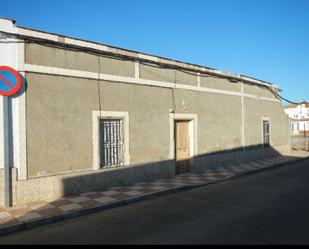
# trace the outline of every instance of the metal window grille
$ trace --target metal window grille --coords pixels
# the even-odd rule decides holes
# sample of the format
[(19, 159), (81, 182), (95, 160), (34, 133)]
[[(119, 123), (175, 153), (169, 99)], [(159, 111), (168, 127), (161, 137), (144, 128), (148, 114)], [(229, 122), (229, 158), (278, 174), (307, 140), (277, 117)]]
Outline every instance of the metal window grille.
[(263, 146), (265, 147), (269, 147), (270, 145), (270, 122), (265, 120), (263, 122)]
[(110, 119), (106, 120), (100, 120), (100, 163), (101, 167), (105, 168), (110, 167), (122, 165), (124, 164), (124, 153), (123, 130), (123, 120), (115, 120)]

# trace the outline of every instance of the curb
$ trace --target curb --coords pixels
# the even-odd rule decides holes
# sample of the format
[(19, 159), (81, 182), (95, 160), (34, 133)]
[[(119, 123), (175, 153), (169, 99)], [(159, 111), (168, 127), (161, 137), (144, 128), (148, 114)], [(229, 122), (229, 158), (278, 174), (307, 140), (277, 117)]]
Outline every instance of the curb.
[(157, 198), (163, 196), (170, 194), (184, 191), (197, 188), (238, 178), (248, 175), (268, 170), (272, 170), (278, 167), (288, 164), (301, 161), (308, 159), (308, 157), (303, 157), (305, 158), (300, 158), (289, 160), (285, 162), (280, 162), (276, 164), (270, 166), (266, 166), (262, 168), (250, 171), (237, 173), (234, 175), (222, 178), (223, 179), (213, 180), (206, 183), (189, 185), (177, 187), (170, 189), (154, 192), (137, 197), (133, 197), (118, 201), (114, 201), (110, 203), (106, 204), (100, 204), (96, 206), (90, 208), (86, 207), (75, 211), (73, 210), (49, 217), (32, 219), (14, 224), (15, 225), (6, 225), (0, 226), (0, 236), (2, 236), (22, 231), (57, 222), (71, 219), (95, 213), (101, 211), (110, 209), (126, 205), (143, 201), (149, 199)]

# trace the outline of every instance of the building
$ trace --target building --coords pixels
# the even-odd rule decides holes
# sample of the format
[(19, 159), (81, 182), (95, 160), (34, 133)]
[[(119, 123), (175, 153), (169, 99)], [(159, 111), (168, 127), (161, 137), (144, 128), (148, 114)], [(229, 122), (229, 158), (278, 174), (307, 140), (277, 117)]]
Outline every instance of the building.
[[(58, 198), (64, 195), (72, 194), (158, 178), (167, 178), (186, 172), (199, 172), (211, 167), (259, 159), (289, 152), (289, 124), (280, 101), (273, 93), (281, 91), (276, 85), (246, 76), (227, 73), (214, 69), (74, 38), (18, 26), (12, 20), (0, 19), (1, 39), (6, 42), (0, 43), (0, 65), (6, 65), (17, 69), (24, 78), (23, 90), (16, 96), (9, 98), (9, 109), (3, 108), (3, 98), (0, 98), (0, 117), (7, 113), (10, 118), (9, 136), (9, 163), (12, 170), (12, 197), (14, 205), (48, 198)], [(0, 120), (1, 145), (0, 150), (0, 168), (4, 165), (4, 149), (6, 144), (2, 120)]]
[(309, 135), (309, 103), (305, 101), (304, 101), (300, 104), (290, 104), (285, 106), (284, 109), (285, 113), (289, 116), (290, 120), (290, 124), (291, 132), (292, 135), (298, 135), (305, 136)]

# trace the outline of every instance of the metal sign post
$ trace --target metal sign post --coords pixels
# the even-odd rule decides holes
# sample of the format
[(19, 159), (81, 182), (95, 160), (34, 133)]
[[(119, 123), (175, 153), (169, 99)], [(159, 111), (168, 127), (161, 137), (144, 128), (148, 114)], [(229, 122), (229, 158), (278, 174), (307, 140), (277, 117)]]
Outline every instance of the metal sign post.
[(3, 96), (3, 125), (4, 145), (3, 143), (4, 153), (3, 157), (4, 161), (4, 202), (5, 208), (9, 208), (11, 204), (11, 184), (10, 180), (11, 180), (10, 174), (9, 157), (9, 135), (8, 137), (9, 132), (9, 128), (8, 109), (8, 98), (7, 96)]
[(3, 118), (2, 116), (3, 122), (2, 126), (3, 128), (3, 146), (4, 180), (4, 206), (8, 208), (12, 205), (11, 191), (11, 173), (9, 157), (9, 145), (10, 147), (9, 140), (9, 96), (14, 95), (20, 91), (22, 83), (22, 79), (17, 71), (10, 67), (6, 66), (0, 66), (0, 95), (2, 95), (3, 103)]

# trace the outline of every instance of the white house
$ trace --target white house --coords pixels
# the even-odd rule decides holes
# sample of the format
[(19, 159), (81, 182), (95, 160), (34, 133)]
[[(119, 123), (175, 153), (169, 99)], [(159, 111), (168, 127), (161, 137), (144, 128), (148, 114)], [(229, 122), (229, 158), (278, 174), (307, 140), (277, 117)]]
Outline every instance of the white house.
[(285, 113), (290, 117), (290, 126), (292, 134), (293, 135), (309, 135), (309, 102), (305, 101), (298, 105), (294, 104), (285, 105), (284, 109)]

